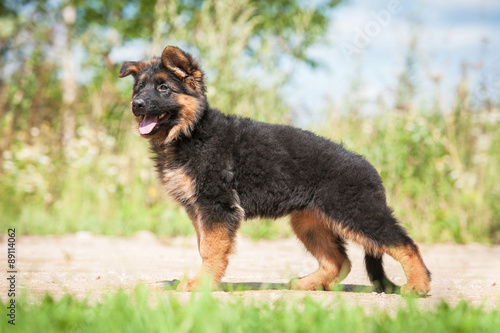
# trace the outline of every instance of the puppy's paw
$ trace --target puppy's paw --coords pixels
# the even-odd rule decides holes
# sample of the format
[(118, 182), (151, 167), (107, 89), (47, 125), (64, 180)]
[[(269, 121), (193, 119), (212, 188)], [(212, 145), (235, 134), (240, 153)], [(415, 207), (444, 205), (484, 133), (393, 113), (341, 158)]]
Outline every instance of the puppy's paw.
[(429, 293), (430, 289), (430, 284), (428, 283), (422, 282), (424, 283), (416, 284), (406, 284), (401, 287), (401, 294), (406, 295), (414, 295), (422, 297), (426, 296)]
[(189, 292), (197, 290), (199, 287), (199, 280), (197, 279), (183, 279), (177, 287), (176, 291), (185, 292)]
[(318, 279), (314, 276), (305, 276), (307, 277), (299, 278), (295, 278), (291, 279), (288, 285), (289, 289), (298, 290), (324, 290), (323, 283), (324, 282), (319, 279)]

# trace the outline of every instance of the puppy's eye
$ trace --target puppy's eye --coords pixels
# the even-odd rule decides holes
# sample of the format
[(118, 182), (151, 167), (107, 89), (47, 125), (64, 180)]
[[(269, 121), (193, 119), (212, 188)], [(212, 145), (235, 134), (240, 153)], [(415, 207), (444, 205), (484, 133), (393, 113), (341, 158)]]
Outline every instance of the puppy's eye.
[(158, 90), (162, 92), (165, 92), (169, 90), (169, 87), (167, 85), (163, 84), (162, 84), (158, 86)]
[(139, 83), (137, 87), (138, 90), (140, 90), (144, 88), (144, 85), (141, 83)]

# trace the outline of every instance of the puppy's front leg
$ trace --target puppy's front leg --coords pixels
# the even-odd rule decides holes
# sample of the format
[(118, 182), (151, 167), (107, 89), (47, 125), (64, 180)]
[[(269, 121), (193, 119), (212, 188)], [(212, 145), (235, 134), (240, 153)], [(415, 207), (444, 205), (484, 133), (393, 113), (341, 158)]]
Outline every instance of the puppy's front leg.
[(199, 243), (199, 250), (202, 260), (202, 265), (197, 275), (192, 279), (188, 279), (181, 282), (176, 290), (181, 291), (190, 291), (198, 289), (200, 285), (200, 279), (206, 279), (210, 281), (212, 287), (214, 287), (219, 283), (225, 272), (229, 261), (228, 256), (233, 250), (235, 233), (230, 231), (223, 222), (216, 222), (211, 224), (199, 223), (198, 227)]

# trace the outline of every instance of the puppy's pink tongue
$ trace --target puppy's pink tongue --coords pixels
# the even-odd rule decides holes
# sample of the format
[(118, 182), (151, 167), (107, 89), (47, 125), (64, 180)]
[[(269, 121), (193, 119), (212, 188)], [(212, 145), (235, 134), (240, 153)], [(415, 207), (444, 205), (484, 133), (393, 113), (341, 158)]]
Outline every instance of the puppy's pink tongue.
[(158, 117), (145, 115), (143, 120), (142, 121), (139, 126), (139, 132), (142, 134), (148, 134), (153, 130), (157, 123), (158, 119)]

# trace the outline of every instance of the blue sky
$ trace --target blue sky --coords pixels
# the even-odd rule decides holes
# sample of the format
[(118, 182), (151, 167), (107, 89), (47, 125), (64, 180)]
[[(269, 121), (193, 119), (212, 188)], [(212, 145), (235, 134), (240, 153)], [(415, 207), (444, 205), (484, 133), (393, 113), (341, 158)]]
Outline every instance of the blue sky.
[[(500, 0), (448, 0), (434, 1), (424, 0), (418, 1), (406, 0), (352, 0), (332, 10), (332, 21), (328, 30), (327, 43), (310, 49), (310, 56), (325, 66), (315, 71), (301, 64), (294, 68), (294, 78), (284, 90), (284, 96), (294, 105), (313, 110), (318, 108), (321, 101), (328, 100), (335, 105), (342, 108), (342, 98), (350, 91), (349, 87), (354, 78), (361, 81), (360, 96), (367, 101), (367, 113), (373, 112), (370, 107), (380, 97), (390, 104), (390, 98), (396, 89), (398, 75), (403, 71), (406, 52), (411, 36), (415, 35), (417, 39), (416, 57), (417, 61), (415, 79), (418, 83), (420, 97), (429, 97), (434, 90), (430, 76), (441, 76), (440, 90), (445, 106), (450, 104), (459, 81), (462, 63), (468, 63), (468, 76), (473, 95), (481, 96), (485, 93), (494, 98), (500, 95)], [(356, 37), (359, 45), (364, 45), (357, 53), (346, 57), (348, 45), (355, 45)], [(360, 43), (360, 32), (370, 33), (365, 44)], [(389, 13), (391, 17), (383, 16), (379, 21), (373, 13)], [(486, 91), (478, 89), (480, 81), (487, 83)], [(395, 5), (399, 9), (391, 12)]]
[[(410, 38), (416, 36), (416, 64), (414, 76), (420, 99), (430, 101), (436, 89), (429, 76), (441, 76), (440, 91), (444, 107), (451, 107), (460, 77), (462, 64), (466, 63), (472, 98), (482, 97), (486, 94), (498, 102), (500, 94), (500, 0), (494, 0), (349, 0), (331, 11), (332, 18), (326, 37), (326, 42), (311, 48), (308, 55), (323, 65), (315, 70), (306, 65), (283, 62), (284, 66), (293, 72), (292, 79), (281, 92), (289, 103), (295, 115), (302, 115), (302, 119), (294, 120), (298, 125), (308, 125), (321, 120), (321, 112), (328, 103), (342, 110), (345, 96), (366, 101), (363, 113), (372, 114), (378, 111), (376, 100), (382, 100), (388, 105), (392, 105), (399, 75), (403, 70)], [(137, 41), (118, 51), (116, 61), (144, 58), (144, 51), (147, 47), (144, 41)], [(359, 39), (360, 31), (365, 34), (364, 45), (351, 55), (346, 57), (348, 45), (354, 45)], [(357, 95), (353, 95), (350, 86), (354, 79), (360, 82), (360, 87)], [(486, 89), (480, 90), (480, 82), (486, 83)]]

